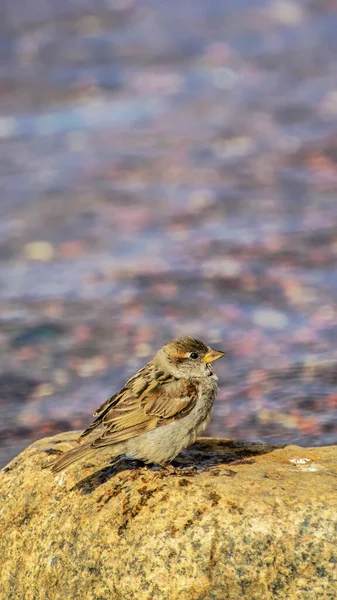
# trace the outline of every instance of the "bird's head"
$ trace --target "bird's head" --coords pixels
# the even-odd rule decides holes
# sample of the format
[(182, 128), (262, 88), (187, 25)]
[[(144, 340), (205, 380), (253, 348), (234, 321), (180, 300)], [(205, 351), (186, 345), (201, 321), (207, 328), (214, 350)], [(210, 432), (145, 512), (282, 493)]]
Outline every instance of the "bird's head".
[(213, 372), (211, 366), (214, 361), (222, 357), (225, 353), (211, 348), (198, 339), (190, 337), (184, 337), (170, 341), (164, 345), (154, 358), (161, 362), (174, 377), (181, 378), (200, 378), (212, 376)]

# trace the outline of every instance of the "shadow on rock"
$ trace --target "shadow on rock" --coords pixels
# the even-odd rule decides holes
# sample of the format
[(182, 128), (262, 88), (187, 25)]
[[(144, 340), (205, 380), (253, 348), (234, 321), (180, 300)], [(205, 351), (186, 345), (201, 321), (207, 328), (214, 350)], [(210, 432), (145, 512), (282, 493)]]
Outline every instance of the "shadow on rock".
[[(237, 464), (253, 464), (256, 456), (268, 453), (283, 446), (227, 440), (220, 440), (209, 438), (202, 438), (187, 449), (181, 452), (168, 469), (157, 465), (146, 465), (140, 461), (123, 456), (112, 464), (97, 471), (78, 482), (72, 489), (80, 491), (84, 494), (89, 494), (98, 487), (121, 472), (129, 471), (131, 480), (137, 479), (147, 471), (156, 472), (156, 477), (161, 478), (176, 476), (193, 476), (205, 471), (211, 471), (212, 475), (217, 476), (220, 472), (219, 465), (227, 465), (231, 467)], [(232, 478), (237, 472), (231, 468), (221, 469), (222, 474)]]

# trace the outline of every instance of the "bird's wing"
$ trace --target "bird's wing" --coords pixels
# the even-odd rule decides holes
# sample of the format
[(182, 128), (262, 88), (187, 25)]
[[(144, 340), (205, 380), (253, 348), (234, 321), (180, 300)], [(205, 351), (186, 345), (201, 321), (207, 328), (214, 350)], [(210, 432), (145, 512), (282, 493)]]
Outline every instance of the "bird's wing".
[(134, 437), (187, 415), (195, 407), (198, 397), (198, 388), (191, 380), (181, 379), (176, 379), (161, 372), (155, 377), (153, 372), (144, 372), (141, 382), (138, 374), (129, 380), (121, 392), (110, 399), (100, 407), (97, 412), (98, 416), (91, 426), (81, 436), (85, 436), (99, 426), (103, 428), (103, 433), (93, 440), (92, 447), (100, 447), (121, 442)]
[(94, 412), (93, 416), (97, 418), (93, 422), (80, 436), (79, 441), (81, 441), (85, 438), (97, 428), (104, 424), (104, 420), (106, 416), (110, 411), (127, 397), (135, 396), (137, 399), (143, 390), (149, 387), (150, 374), (152, 371), (152, 366), (149, 362), (145, 367), (133, 375), (127, 382), (121, 391), (109, 398)]
[(93, 416), (98, 417), (103, 417), (109, 409), (116, 405), (122, 397), (125, 391), (128, 390), (133, 394), (137, 396), (143, 391), (143, 388), (148, 387), (148, 379), (150, 378), (153, 368), (151, 363), (150, 363), (134, 374), (127, 382), (122, 390), (118, 393), (111, 397), (107, 400), (94, 412)]

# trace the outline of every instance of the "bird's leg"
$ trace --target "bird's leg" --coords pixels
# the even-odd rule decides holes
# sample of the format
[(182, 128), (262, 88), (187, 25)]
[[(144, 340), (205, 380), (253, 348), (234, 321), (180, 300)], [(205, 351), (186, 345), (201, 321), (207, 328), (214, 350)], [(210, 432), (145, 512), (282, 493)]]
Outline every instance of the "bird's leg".
[(157, 468), (156, 472), (154, 477), (157, 479), (161, 479), (169, 474), (173, 475), (176, 474), (176, 469), (171, 464), (167, 463), (153, 463), (152, 468), (154, 467), (159, 467), (159, 469)]
[(169, 463), (163, 463), (165, 464), (158, 463), (160, 467), (166, 470), (167, 474), (176, 475), (195, 475), (195, 468), (194, 466), (186, 467), (183, 466), (179, 467), (180, 466), (175, 466)]
[(174, 466), (169, 463), (163, 463), (165, 464), (159, 463), (158, 463), (160, 467), (166, 471), (168, 475), (169, 474), (175, 474), (176, 472), (176, 470)]

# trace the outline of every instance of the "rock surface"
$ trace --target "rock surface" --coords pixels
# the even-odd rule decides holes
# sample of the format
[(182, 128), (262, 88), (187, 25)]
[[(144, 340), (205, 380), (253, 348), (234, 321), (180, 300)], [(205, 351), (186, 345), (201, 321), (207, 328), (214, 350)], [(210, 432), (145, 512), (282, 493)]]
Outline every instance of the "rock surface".
[(261, 444), (247, 444), (205, 438), (180, 455), (178, 462), (188, 467), (177, 475), (124, 460), (114, 467), (95, 463), (82, 463), (55, 477), (46, 466), (58, 452), (71, 447), (76, 434), (68, 433), (39, 441), (28, 448), (0, 473), (0, 511), (1, 599), (50, 600), (157, 600), (296, 599), (300, 600), (335, 599), (337, 584), (337, 447), (303, 448), (294, 446), (278, 447)]

